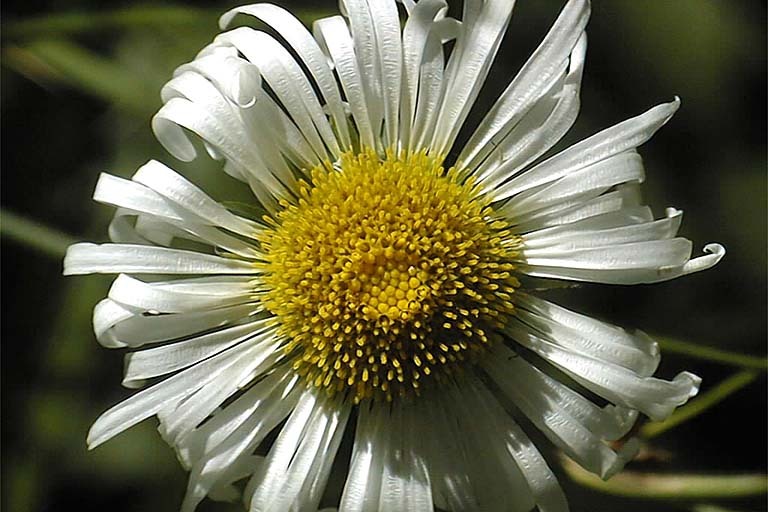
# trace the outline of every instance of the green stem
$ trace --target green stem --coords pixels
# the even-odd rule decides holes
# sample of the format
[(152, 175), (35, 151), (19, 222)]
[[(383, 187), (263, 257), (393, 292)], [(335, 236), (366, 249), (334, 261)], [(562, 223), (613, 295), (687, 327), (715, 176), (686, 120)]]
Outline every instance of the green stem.
[(7, 238), (56, 258), (62, 258), (66, 252), (67, 247), (76, 241), (69, 236), (39, 223), (2, 209), (0, 213), (0, 233), (3, 237)]
[(661, 337), (654, 337), (658, 342), (663, 352), (680, 354), (689, 356), (694, 358), (707, 360), (729, 365), (756, 369), (764, 371), (768, 370), (768, 358), (735, 353), (693, 343)]
[(150, 112), (159, 106), (159, 99), (150, 94), (149, 84), (114, 61), (97, 55), (81, 46), (65, 40), (50, 40), (36, 40), (25, 46), (9, 46), (3, 50), (4, 65), (35, 81), (43, 82), (50, 81), (54, 82), (62, 81), (82, 89), (115, 105), (128, 107), (137, 112)]
[(676, 474), (642, 473), (625, 471), (606, 481), (585, 470), (569, 459), (563, 457), (563, 467), (572, 480), (586, 487), (608, 494), (625, 497), (649, 499), (728, 499), (758, 496), (768, 493), (768, 475), (759, 473), (702, 475), (696, 474)]
[[(92, 32), (107, 32), (138, 27), (151, 28), (155, 27), (163, 29), (171, 28), (198, 27), (215, 31), (218, 18), (225, 11), (221, 9), (205, 9), (180, 6), (168, 5), (164, 6), (141, 6), (102, 12), (74, 12), (50, 14), (3, 24), (3, 38), (25, 39), (58, 35), (74, 35)], [(305, 10), (296, 13), (300, 20), (308, 24), (321, 17), (329, 15), (327, 11), (319, 9)]]
[(758, 377), (759, 372), (755, 370), (744, 370), (733, 375), (677, 410), (664, 421), (646, 423), (640, 430), (640, 435), (647, 439), (655, 437), (701, 414), (752, 382)]

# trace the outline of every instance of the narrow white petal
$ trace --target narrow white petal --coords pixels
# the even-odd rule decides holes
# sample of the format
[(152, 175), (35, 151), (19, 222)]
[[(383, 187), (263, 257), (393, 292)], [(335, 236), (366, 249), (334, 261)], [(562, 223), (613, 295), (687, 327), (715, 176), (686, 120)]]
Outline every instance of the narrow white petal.
[(564, 71), (569, 55), (580, 39), (589, 17), (590, 8), (588, 0), (571, 0), (564, 8), (545, 38), (501, 96), (480, 124), (458, 159), (460, 166), (474, 168), (491, 152), (495, 145), (494, 141), (501, 141), (522, 118), (550, 88), (551, 84)]
[(286, 365), (276, 365), (275, 370), (256, 383), (230, 404), (214, 413), (209, 420), (178, 439), (176, 447), (181, 461), (188, 466), (196, 465), (203, 477), (215, 467), (221, 468), (227, 464), (219, 464), (222, 459), (233, 455), (233, 450), (239, 451), (242, 446), (254, 443), (251, 447), (255, 447), (295, 406), (304, 389), (297, 375)]
[(615, 404), (638, 410), (659, 422), (669, 416), (677, 406), (681, 405), (697, 393), (700, 379), (696, 376), (687, 372), (679, 373), (673, 381), (666, 381), (651, 377), (643, 377), (625, 368), (566, 349), (529, 333), (525, 334), (520, 333), (514, 340), (532, 350), (562, 370), (586, 388)]
[(679, 107), (681, 101), (677, 98), (672, 102), (659, 105), (636, 117), (627, 120), (582, 141), (541, 163), (519, 176), (498, 187), (494, 193), (495, 200), (501, 200), (515, 195), (522, 191), (556, 180), (573, 172), (612, 156), (637, 147), (649, 140), (654, 133), (669, 120)]
[[(404, 85), (402, 110), (403, 124), (401, 130), (408, 128), (409, 133), (414, 119), (417, 104), (418, 92), (420, 88), (420, 71), (424, 57), (428, 39), (436, 24), (436, 18), (441, 11), (447, 8), (446, 0), (422, 0), (414, 6), (405, 23), (402, 36)], [(439, 64), (440, 72), (443, 67), (443, 59), (441, 58)], [(401, 140), (404, 138), (401, 131)]]
[(457, 411), (457, 418), (466, 438), (468, 452), (474, 462), (467, 466), (472, 484), (475, 488), (480, 510), (492, 512), (512, 511), (529, 512), (534, 506), (534, 498), (523, 474), (514, 459), (504, 449), (506, 443), (504, 423), (508, 421), (508, 416), (489, 393), (481, 391), (484, 386), (476, 381), (476, 376), (465, 375), (452, 391), (452, 408)]
[(172, 98), (153, 116), (152, 127), (158, 140), (172, 155), (183, 161), (192, 161), (196, 156), (196, 151), (184, 130), (187, 129), (223, 153), (231, 166), (235, 166), (239, 169), (235, 176), (245, 177), (250, 174), (260, 177), (258, 181), (248, 180), (256, 195), (268, 207), (268, 197), (282, 197), (288, 194), (286, 189), (269, 170), (268, 166), (260, 156), (249, 149), (254, 146), (241, 138), (244, 134), (223, 129), (215, 119), (202, 107), (184, 98)]
[(161, 196), (141, 185), (126, 179), (104, 173), (100, 173), (93, 196), (96, 201), (132, 211), (154, 215), (170, 220), (183, 221), (184, 217), (165, 202)]
[(382, 78), (380, 74), (379, 56), (374, 25), (375, 21), (371, 18), (367, 0), (340, 0), (339, 4), (342, 14), (349, 18), (349, 27), (354, 45), (354, 53), (365, 93), (365, 101), (374, 136), (377, 142), (379, 141), (384, 114), (384, 106), (382, 86)]
[(617, 185), (617, 190), (595, 197), (590, 194), (567, 201), (523, 215), (517, 218), (509, 215), (508, 203), (499, 208), (499, 213), (505, 216), (518, 233), (526, 233), (536, 230), (550, 227), (561, 226), (610, 213), (629, 212), (634, 215), (640, 203), (640, 193), (638, 184)]
[(617, 327), (563, 308), (553, 303), (519, 291), (515, 296), (515, 302), (518, 306), (522, 321), (527, 323), (527, 329), (534, 329), (537, 335), (553, 343), (562, 345), (599, 359), (603, 359), (631, 370), (642, 376), (649, 376), (654, 373), (660, 360), (660, 351), (657, 343), (641, 331), (629, 332)]
[[(530, 276), (604, 283), (609, 284), (636, 284), (662, 282), (711, 268), (721, 260), (725, 253), (724, 247), (719, 244), (708, 244), (704, 249), (705, 255), (690, 259), (690, 240), (676, 239), (625, 245), (602, 253), (602, 250), (581, 252), (579, 256), (589, 259), (593, 256), (597, 256), (592, 265), (582, 261), (575, 265), (570, 262), (562, 266), (550, 266), (553, 260), (544, 265), (519, 264), (518, 270)], [(623, 268), (615, 268), (605, 264), (615, 256), (615, 262), (629, 263)], [(633, 250), (643, 251), (634, 256), (630, 254)], [(659, 250), (659, 254), (653, 254), (653, 250)]]
[(222, 29), (227, 28), (238, 12), (256, 17), (276, 30), (294, 49), (307, 67), (319, 88), (324, 98), (334, 120), (334, 126), (338, 133), (343, 150), (351, 149), (351, 142), (340, 94), (331, 70), (328, 65), (326, 59), (315, 40), (301, 22), (286, 10), (278, 6), (270, 4), (252, 4), (233, 9), (222, 15), (219, 22)]
[(365, 84), (357, 64), (358, 60), (349, 30), (343, 18), (339, 16), (335, 16), (315, 21), (313, 28), (314, 36), (320, 45), (332, 60), (351, 110), (352, 116), (362, 143), (367, 147), (376, 148), (376, 142), (367, 102)]
[(429, 476), (423, 454), (423, 444), (426, 439), (418, 439), (425, 434), (418, 431), (414, 416), (419, 413), (410, 405), (402, 404), (402, 406), (393, 408), (387, 418), (387, 427), (381, 432), (385, 437), (381, 454), (384, 459), (378, 510), (385, 512), (397, 512), (403, 510), (419, 512), (432, 512), (434, 508), (431, 492)]
[(222, 227), (244, 236), (252, 237), (261, 227), (253, 221), (236, 216), (193, 184), (171, 169), (159, 162), (153, 160), (141, 167), (134, 175), (132, 180), (142, 184), (164, 197), (208, 222), (212, 225)]
[[(449, 396), (441, 393), (426, 397), (423, 404), (425, 410), (422, 416), (425, 420), (426, 439), (423, 444), (429, 467), (430, 480), (433, 487), (433, 496), (436, 506), (458, 512), (469, 512), (480, 509), (479, 500), (476, 496), (477, 491), (472, 485), (470, 474), (477, 460), (476, 454), (472, 448), (467, 446), (465, 434), (455, 417), (455, 404)], [(446, 450), (445, 446), (451, 446), (452, 450)]]
[(409, 144), (412, 151), (429, 149), (428, 145), (435, 131), (439, 113), (439, 107), (444, 93), (445, 83), (444, 77), (445, 73), (444, 41), (456, 39), (462, 31), (462, 27), (456, 20), (445, 18), (439, 21), (435, 22), (427, 37), (421, 64), (418, 71), (418, 94), (415, 105), (415, 112), (413, 116), (413, 125), (409, 131)]
[[(229, 55), (209, 54), (198, 58), (177, 68), (174, 73), (176, 76), (191, 71), (203, 76), (214, 84), (222, 93), (228, 99), (238, 107), (244, 109), (250, 108), (257, 100), (260, 95), (261, 87), (261, 76), (256, 66), (241, 58), (236, 55)], [(162, 92), (163, 102), (167, 101), (179, 91), (164, 87)]]
[(566, 230), (542, 235), (538, 231), (523, 236), (525, 251), (532, 255), (536, 251), (547, 251), (574, 250), (618, 245), (656, 240), (668, 240), (676, 235), (682, 219), (682, 212), (674, 209), (669, 209), (667, 218), (653, 221), (603, 229), (590, 229), (584, 230), (574, 229), (570, 233)]
[(565, 135), (577, 118), (580, 106), (580, 90), (586, 46), (586, 32), (582, 34), (571, 54), (568, 73), (564, 78), (562, 87), (558, 87), (558, 81), (552, 88), (521, 120), (475, 172), (481, 177), (484, 189), (490, 191), (500, 184), (521, 171), (551, 148)]
[(557, 247), (527, 250), (523, 250), (523, 261), (529, 270), (522, 270), (532, 275), (542, 277), (547, 273), (546, 267), (556, 267), (589, 270), (602, 270), (615, 271), (625, 269), (656, 269), (684, 264), (690, 257), (692, 245), (690, 241), (682, 238), (675, 238), (667, 240), (657, 240), (570, 250)]
[[(498, 401), (485, 386), (473, 378), (470, 382), (470, 394), (469, 399), (481, 406), (475, 418), (485, 417), (485, 421), (490, 424), (492, 431), (499, 437), (498, 448), (504, 447), (507, 454), (513, 459), (523, 476), (535, 504), (541, 512), (568, 512), (568, 506), (564, 494), (551, 470), (539, 452), (517, 424), (500, 405)], [(534, 505), (530, 505), (524, 510), (528, 510)]]
[(465, 29), (457, 40), (446, 69), (447, 81), (435, 132), (430, 147), (434, 154), (445, 155), (452, 145), (474, 102), (487, 75), (511, 16), (515, 0), (467, 0), (464, 4), (464, 13), (462, 22)]
[[(295, 406), (300, 395), (295, 385), (295, 379), (287, 379), (287, 371), (279, 371), (260, 382), (197, 429), (179, 439), (179, 456), (191, 469), (188, 487), (182, 508), (182, 512), (190, 512), (218, 485), (235, 481), (263, 470), (263, 459), (254, 465), (250, 454), (263, 440), (290, 412)], [(245, 474), (239, 475), (234, 472), (237, 466), (252, 463)]]
[[(626, 432), (631, 425), (621, 424), (626, 418), (610, 416), (617, 409), (600, 410), (575, 393), (569, 390), (510, 352), (501, 350), (498, 357), (489, 358), (486, 367), (493, 379), (510, 399), (547, 437), (588, 470), (606, 479), (619, 471), (629, 459), (630, 453), (617, 454), (603, 442), (606, 431), (611, 430), (615, 433)], [(620, 436), (609, 436), (614, 439)]]
[(287, 510), (315, 510), (319, 502), (344, 429), (351, 409), (351, 404), (324, 399), (318, 401), (312, 391), (306, 391), (272, 447), (265, 462), (263, 473), (254, 476), (255, 490), (250, 503), (250, 510), (276, 512)]
[(506, 208), (509, 216), (516, 217), (540, 209), (550, 207), (577, 198), (583, 198), (587, 195), (595, 197), (614, 186), (629, 182), (643, 182), (645, 175), (641, 157), (637, 152), (631, 150), (606, 159), (573, 172), (555, 181), (521, 193), (511, 198)]
[(95, 333), (99, 343), (108, 348), (125, 347), (135, 348), (147, 344), (177, 339), (239, 322), (262, 310), (263, 306), (256, 304), (246, 304), (201, 311), (183, 313), (158, 315), (150, 314), (143, 310), (125, 306), (109, 299), (103, 299), (94, 309), (93, 320)]
[(213, 357), (136, 394), (102, 414), (91, 427), (88, 436), (88, 446), (92, 449), (132, 426), (155, 414), (163, 408), (176, 403), (223, 375), (231, 367), (243, 358), (247, 359), (259, 349), (254, 342), (245, 342), (240, 345)]
[(241, 27), (217, 36), (217, 41), (233, 45), (258, 67), (264, 79), (270, 86), (297, 126), (318, 155), (326, 158), (326, 146), (331, 152), (330, 157), (335, 160), (340, 154), (338, 142), (324, 113), (316, 95), (304, 72), (285, 48), (270, 35), (245, 27)]
[(103, 244), (79, 243), (69, 247), (64, 262), (64, 275), (74, 275), (94, 273), (142, 273), (165, 274), (255, 274), (261, 272), (248, 262), (190, 251), (140, 245), (120, 244)]
[(240, 343), (246, 340), (251, 340), (255, 343), (261, 343), (275, 338), (274, 329), (267, 328), (264, 320), (258, 320), (198, 336), (183, 341), (148, 349), (128, 353), (125, 357), (125, 373), (123, 381), (123, 385), (127, 387), (139, 387), (148, 379), (168, 374), (186, 368)]
[(379, 440), (379, 430), (386, 427), (383, 421), (376, 421), (377, 417), (381, 412), (382, 408), (370, 403), (364, 403), (358, 409), (358, 419), (350, 467), (341, 499), (339, 510), (343, 512), (366, 512), (376, 510), (378, 503), (381, 486), (381, 478), (374, 478), (381, 473), (383, 461), (380, 453), (383, 447)]
[(631, 230), (636, 227), (641, 231), (647, 230), (652, 231), (657, 230), (661, 238), (668, 238), (675, 235), (681, 212), (675, 211), (668, 212), (671, 216), (660, 221), (654, 221), (651, 209), (645, 205), (641, 207), (631, 207), (605, 213), (568, 223), (529, 232), (520, 236), (525, 239), (526, 246), (533, 248), (547, 246), (557, 243), (567, 243), (571, 237), (579, 239), (587, 233), (619, 229)]
[(254, 284), (248, 279), (213, 281), (209, 280), (203, 280), (181, 283), (187, 286), (174, 286), (172, 281), (166, 282), (146, 283), (121, 273), (114, 281), (108, 294), (109, 298), (122, 304), (160, 313), (175, 313), (209, 309), (240, 304), (251, 301), (254, 293)]
[(384, 101), (384, 115), (385, 123), (384, 132), (386, 136), (385, 147), (395, 147), (398, 142), (401, 89), (402, 85), (402, 71), (403, 59), (400, 23), (395, 0), (367, 0), (371, 18), (374, 22), (374, 31), (378, 53), (378, 61), (380, 68), (380, 75), (382, 94)]
[[(169, 445), (176, 446), (180, 437), (190, 432), (207, 418), (229, 398), (242, 388), (249, 384), (255, 375), (260, 375), (272, 368), (280, 355), (277, 344), (266, 341), (261, 341), (262, 346), (259, 352), (254, 353), (252, 357), (242, 359), (225, 373), (227, 377), (208, 384), (180, 402), (175, 407), (162, 409), (158, 414), (161, 421), (159, 431)], [(270, 336), (260, 336), (260, 340), (267, 340), (273, 337), (270, 332)]]

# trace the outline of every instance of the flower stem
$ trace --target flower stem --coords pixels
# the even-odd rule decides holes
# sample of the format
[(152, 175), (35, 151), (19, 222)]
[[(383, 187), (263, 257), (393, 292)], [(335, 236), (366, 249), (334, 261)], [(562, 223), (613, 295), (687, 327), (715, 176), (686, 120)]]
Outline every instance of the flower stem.
[(606, 482), (597, 476), (585, 470), (569, 459), (563, 457), (563, 468), (573, 481), (586, 487), (608, 494), (625, 497), (649, 499), (725, 499), (758, 496), (768, 493), (768, 475), (759, 473), (702, 475), (698, 474), (677, 474), (643, 473), (627, 471), (620, 473)]
[(756, 369), (764, 371), (768, 370), (768, 358), (731, 352), (687, 342), (663, 337), (654, 337), (658, 342), (662, 351), (670, 353), (675, 353), (689, 356), (694, 358), (707, 360), (729, 365)]
[(62, 258), (66, 252), (67, 247), (76, 241), (72, 237), (39, 223), (2, 209), (0, 213), (0, 232), (3, 236), (53, 257)]

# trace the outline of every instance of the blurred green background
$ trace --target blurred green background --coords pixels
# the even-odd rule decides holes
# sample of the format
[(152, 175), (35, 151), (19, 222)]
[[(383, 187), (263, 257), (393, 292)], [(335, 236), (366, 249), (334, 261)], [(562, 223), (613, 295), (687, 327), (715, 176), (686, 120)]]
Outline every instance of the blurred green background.
[[(225, 177), (214, 162), (181, 163), (166, 154), (153, 138), (148, 121), (160, 105), (159, 90), (177, 65), (187, 61), (217, 33), (217, 16), (236, 3), (199, 1), (186, 4), (53, 0), (3, 3), (2, 8), (2, 508), (10, 512), (79, 510), (140, 511), (178, 510), (187, 477), (149, 420), (89, 454), (85, 446), (85, 432), (100, 412), (130, 394), (120, 387), (121, 355), (98, 347), (91, 331), (89, 312), (109, 287), (110, 277), (61, 278), (61, 258), (67, 244), (76, 240), (104, 241), (111, 210), (89, 199), (99, 171), (128, 177), (151, 157), (168, 163), (221, 200), (248, 198), (246, 188)], [(564, 305), (628, 327), (639, 327), (660, 338), (665, 354), (659, 374), (668, 378), (684, 368), (703, 376), (702, 396), (690, 405), (674, 429), (647, 424), (640, 432), (647, 443), (641, 458), (605, 487), (582, 479), (550, 449), (545, 452), (569, 494), (573, 511), (681, 511), (712, 512), (765, 510), (766, 441), (766, 3), (759, 0), (594, 0), (580, 119), (560, 147), (678, 95), (683, 99), (681, 111), (641, 152), (647, 165), (647, 201), (660, 216), (667, 205), (686, 211), (682, 234), (694, 241), (698, 250), (711, 240), (725, 244), (729, 253), (715, 270), (656, 286), (618, 287), (587, 285), (550, 295)], [(547, 31), (563, 1), (519, 1), (499, 57), (469, 122), (477, 122)], [(279, 1), (309, 19), (336, 11), (333, 2)], [(201, 511), (240, 510), (240, 506), (205, 502)]]

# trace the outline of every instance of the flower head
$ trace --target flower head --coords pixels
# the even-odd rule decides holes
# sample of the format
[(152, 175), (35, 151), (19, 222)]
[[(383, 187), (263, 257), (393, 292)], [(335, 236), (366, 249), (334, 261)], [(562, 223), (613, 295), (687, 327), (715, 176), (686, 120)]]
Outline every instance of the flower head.
[[(203, 498), (232, 499), (241, 495), (251, 510), (317, 510), (344, 432), (354, 435), (353, 452), (339, 506), (342, 511), (373, 510), (567, 510), (566, 500), (547, 464), (515, 419), (522, 415), (583, 467), (607, 478), (633, 457), (637, 444), (630, 440), (616, 452), (606, 443), (626, 436), (640, 413), (661, 420), (698, 391), (699, 378), (685, 371), (669, 382), (652, 377), (660, 360), (657, 344), (641, 332), (629, 332), (563, 308), (535, 296), (529, 278), (541, 278), (538, 287), (561, 280), (634, 285), (666, 280), (715, 266), (725, 252), (717, 243), (704, 247), (707, 254), (691, 260), (692, 242), (676, 236), (682, 212), (671, 208), (657, 221), (637, 191), (645, 173), (637, 149), (679, 108), (677, 99), (605, 130), (547, 159), (541, 157), (565, 134), (576, 118), (586, 45), (587, 0), (569, 0), (547, 36), (461, 148), (454, 143), (490, 67), (513, 10), (510, 0), (466, 0), (461, 20), (450, 18), (443, 0), (341, 0), (343, 15), (316, 21), (312, 34), (283, 8), (263, 3), (236, 8), (221, 18), (223, 29), (240, 13), (258, 18), (281, 37), (242, 26), (221, 34), (191, 62), (180, 67), (162, 91), (164, 105), (152, 121), (157, 138), (177, 158), (190, 161), (198, 155), (192, 132), (229, 175), (248, 184), (261, 215), (242, 215), (223, 206), (163, 164), (151, 160), (129, 180), (101, 175), (93, 198), (118, 208), (110, 229), (112, 245), (75, 244), (65, 259), (65, 274), (118, 273), (107, 297), (94, 308), (95, 333), (104, 346), (137, 349), (126, 354), (125, 386), (146, 388), (101, 415), (87, 437), (92, 448), (150, 416), (159, 417), (160, 431), (191, 475), (183, 509), (192, 511)], [(608, 402), (598, 406), (585, 392)]]

